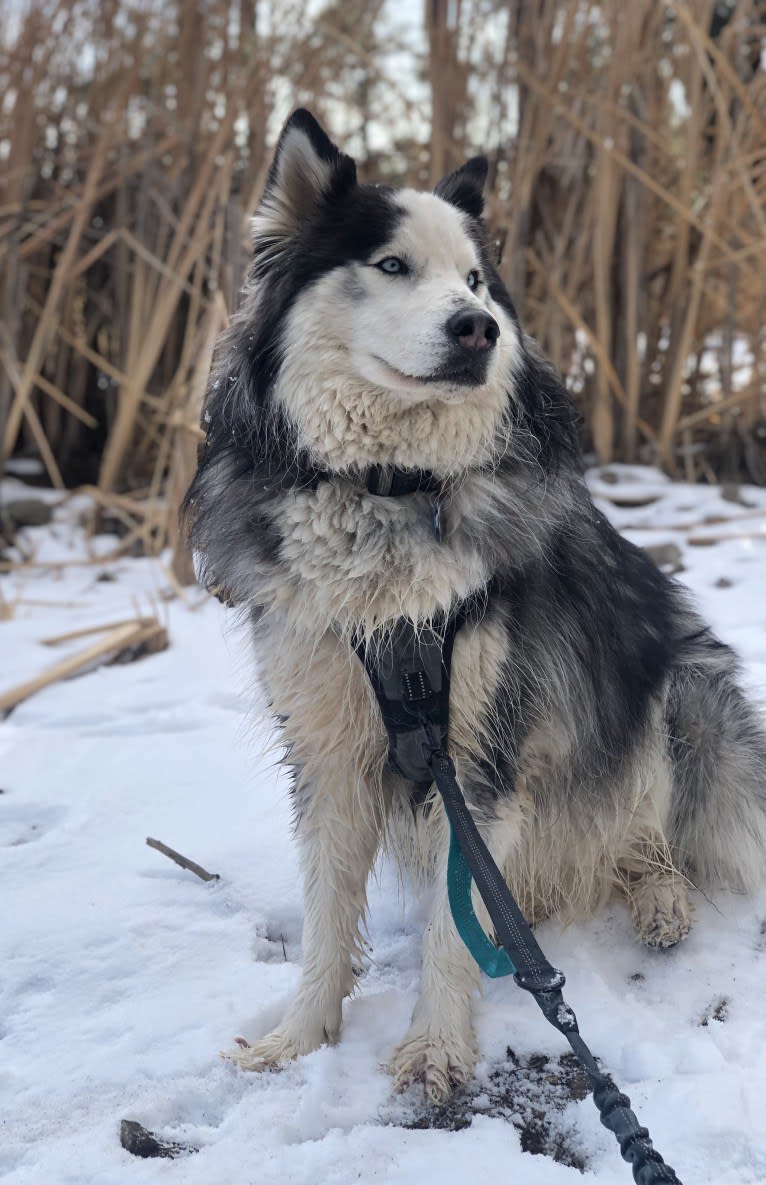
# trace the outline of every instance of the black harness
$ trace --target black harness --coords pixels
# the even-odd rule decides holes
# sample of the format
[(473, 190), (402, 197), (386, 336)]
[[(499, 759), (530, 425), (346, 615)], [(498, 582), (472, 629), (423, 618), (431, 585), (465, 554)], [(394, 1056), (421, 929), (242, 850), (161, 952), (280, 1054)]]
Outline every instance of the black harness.
[(453, 612), (443, 615), (429, 627), (415, 627), (408, 618), (398, 619), (393, 629), (380, 644), (358, 643), (357, 652), (364, 665), (379, 704), (389, 740), (389, 763), (393, 769), (415, 786), (417, 798), (433, 784), (433, 777), (422, 752), (422, 729), (426, 727), (433, 747), (446, 750), (448, 734), (451, 660), (455, 638), (459, 629), (468, 621), (477, 622), (484, 616), (488, 597), (485, 589), (460, 602)]
[[(486, 589), (457, 605), (433, 625), (421, 626), (401, 618), (380, 644), (359, 644), (356, 651), (364, 665), (379, 704), (389, 740), (390, 767), (413, 784), (416, 802), (436, 783), (452, 830), (449, 877), (454, 881), (462, 880), (460, 891), (464, 905), (479, 928), (470, 904), (470, 882), (473, 877), (490, 916), (497, 941), (507, 957), (507, 968), (493, 972), (459, 921), (450, 883), (450, 898), (457, 927), (477, 962), (492, 974), (513, 973), (517, 984), (532, 995), (547, 1020), (565, 1037), (587, 1075), (602, 1124), (614, 1133), (624, 1159), (630, 1163), (635, 1185), (681, 1185), (678, 1177), (653, 1146), (647, 1129), (640, 1125), (627, 1096), (621, 1093), (609, 1075), (603, 1072), (580, 1035), (575, 1015), (562, 996), (565, 977), (548, 962), (487, 848), (465, 802), (448, 749), (450, 673), (454, 641), (458, 630), (468, 622), (478, 622), (486, 610), (488, 595)], [(365, 484), (368, 492), (383, 496), (395, 496), (420, 490), (437, 493), (437, 507), (442, 486), (433, 487), (431, 474), (387, 471), (384, 480), (368, 475)]]

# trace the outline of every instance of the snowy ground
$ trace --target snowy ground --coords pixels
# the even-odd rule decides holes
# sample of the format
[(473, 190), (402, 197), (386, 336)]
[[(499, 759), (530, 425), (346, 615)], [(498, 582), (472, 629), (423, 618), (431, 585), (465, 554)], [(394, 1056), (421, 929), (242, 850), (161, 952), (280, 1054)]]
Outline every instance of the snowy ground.
[[(104, 667), (31, 697), (0, 726), (0, 877), (3, 917), (0, 938), (0, 1175), (19, 1185), (230, 1185), (382, 1183), (460, 1185), (498, 1179), (538, 1185), (581, 1181), (579, 1162), (599, 1185), (627, 1185), (631, 1175), (588, 1099), (571, 1099), (560, 1039), (509, 981), (490, 982), (476, 1008), (482, 1060), (476, 1091), (447, 1113), (428, 1113), (416, 1091), (393, 1101), (382, 1064), (406, 1028), (417, 984), (419, 943), (427, 902), (399, 900), (392, 870), (383, 866), (370, 898), (371, 965), (346, 1008), (343, 1040), (275, 1073), (245, 1076), (217, 1057), (237, 1033), (252, 1038), (273, 1025), (299, 975), (301, 906), (284, 780), (275, 767), (266, 723), (254, 723), (246, 645), (224, 609), (200, 596), (162, 601), (167, 575), (155, 560), (122, 560), (102, 565), (27, 570), (0, 577), (0, 592), (16, 608), (0, 626), (0, 692), (40, 671), (59, 655), (40, 644), (49, 635), (158, 608), (168, 618), (170, 649), (131, 665)], [(550, 961), (568, 972), (568, 994), (587, 1040), (629, 1095), (657, 1145), (687, 1185), (766, 1182), (766, 1009), (762, 1006), (766, 956), (766, 892), (754, 899), (697, 900), (696, 926), (688, 940), (670, 953), (649, 953), (636, 943), (624, 908), (618, 905), (565, 932), (551, 921), (538, 929)], [(606, 512), (636, 543), (676, 543), (685, 570), (678, 572), (720, 634), (740, 650), (753, 694), (766, 698), (766, 491), (744, 489), (742, 505), (713, 490), (671, 485), (651, 470), (620, 468), (590, 478)], [(83, 537), (73, 524), (76, 501), (58, 509), (53, 526), (25, 533), (38, 559), (83, 558)], [(118, 1142), (122, 1117), (200, 1150), (176, 1160), (136, 1160)], [(145, 836), (154, 835), (222, 876), (207, 885), (145, 846)], [(565, 1163), (523, 1150), (534, 1128)], [(115, 541), (101, 538), (94, 546), (105, 553)], [(6, 497), (23, 492), (7, 481)]]

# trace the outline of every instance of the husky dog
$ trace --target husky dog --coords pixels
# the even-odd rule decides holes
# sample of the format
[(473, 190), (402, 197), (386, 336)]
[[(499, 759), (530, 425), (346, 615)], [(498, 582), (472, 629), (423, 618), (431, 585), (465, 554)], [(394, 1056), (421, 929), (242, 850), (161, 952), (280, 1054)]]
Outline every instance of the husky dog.
[(206, 438), (183, 512), (204, 580), (224, 598), (245, 607), (252, 628), (260, 678), (283, 731), (305, 886), (302, 983), (278, 1028), (232, 1057), (245, 1069), (274, 1065), (339, 1039), (343, 998), (354, 989), (368, 876), (383, 844), (435, 877), (435, 899), (423, 946), (421, 990), (409, 1030), (389, 1062), (397, 1086), (419, 1079), (436, 1102), (470, 1077), (477, 1057), (470, 1012), (478, 971), (452, 924), (446, 893), (448, 826), (433, 788), (424, 794), (390, 770), (382, 715), (355, 647), (385, 637), (401, 618), (436, 628), (472, 596), (483, 604), (456, 633), (452, 661), (449, 743), (466, 799), (496, 861), (530, 920), (591, 910), (615, 891), (625, 894), (639, 938), (652, 947), (669, 947), (687, 934), (691, 922), (688, 884), (747, 890), (761, 879), (766, 861), (766, 740), (757, 713), (738, 688), (736, 660), (647, 556), (618, 535), (593, 504), (581, 476), (571, 404), (561, 383), (520, 327), (512, 302), (493, 265), (481, 219), (486, 161), (475, 157), (428, 193), (357, 183), (354, 161), (335, 146), (308, 111), (298, 110), (284, 126), (253, 228), (254, 256), (241, 307), (222, 342), (204, 413)]

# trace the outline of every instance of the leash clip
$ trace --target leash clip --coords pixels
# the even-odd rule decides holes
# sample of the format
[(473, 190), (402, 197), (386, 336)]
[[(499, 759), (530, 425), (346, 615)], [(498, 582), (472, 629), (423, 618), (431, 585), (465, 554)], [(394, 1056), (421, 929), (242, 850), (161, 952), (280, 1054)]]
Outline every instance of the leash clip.
[(554, 968), (549, 972), (544, 972), (540, 974), (517, 972), (514, 976), (515, 981), (519, 987), (534, 994), (541, 993), (559, 991), (565, 986), (566, 980), (565, 975), (560, 971)]

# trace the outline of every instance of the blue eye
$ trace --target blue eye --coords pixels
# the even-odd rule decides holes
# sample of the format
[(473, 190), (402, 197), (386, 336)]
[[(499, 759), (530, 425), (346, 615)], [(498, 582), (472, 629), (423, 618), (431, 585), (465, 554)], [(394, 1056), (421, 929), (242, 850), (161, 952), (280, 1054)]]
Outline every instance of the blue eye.
[(399, 274), (406, 274), (408, 269), (404, 261), (397, 257), (391, 256), (383, 259), (375, 265), (378, 269), (390, 275)]
[(466, 281), (468, 286), (471, 291), (475, 291), (478, 287), (480, 283), (480, 276), (478, 270), (471, 270), (468, 274)]

